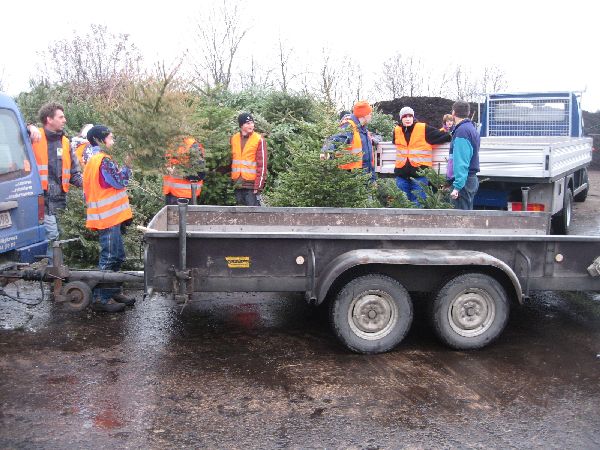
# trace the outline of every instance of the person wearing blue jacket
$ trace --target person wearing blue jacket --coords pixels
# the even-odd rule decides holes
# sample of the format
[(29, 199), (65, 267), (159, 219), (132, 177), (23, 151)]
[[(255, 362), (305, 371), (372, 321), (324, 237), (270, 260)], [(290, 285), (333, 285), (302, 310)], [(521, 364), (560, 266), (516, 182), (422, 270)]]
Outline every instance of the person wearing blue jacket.
[[(330, 137), (323, 147), (323, 151), (327, 153), (332, 152), (339, 148), (347, 146), (351, 147), (350, 152), (362, 155), (361, 160), (340, 166), (343, 169), (351, 169), (362, 168), (363, 172), (369, 175), (369, 181), (372, 183), (376, 182), (376, 174), (374, 164), (374, 150), (373, 141), (379, 137), (371, 134), (367, 127), (368, 123), (372, 120), (372, 113), (373, 109), (369, 103), (365, 101), (359, 101), (354, 105), (352, 115), (347, 111), (340, 113), (340, 133)], [(355, 142), (355, 129), (360, 139), (360, 142)]]
[(447, 177), (451, 183), (452, 190), (450, 196), (454, 204), (455, 209), (473, 210), (473, 202), (479, 186), (477, 175), (480, 169), (479, 160), (480, 136), (473, 122), (468, 118), (470, 114), (470, 107), (468, 102), (460, 100), (454, 103), (452, 109), (455, 124), (452, 133), (452, 139), (450, 147), (447, 173)]

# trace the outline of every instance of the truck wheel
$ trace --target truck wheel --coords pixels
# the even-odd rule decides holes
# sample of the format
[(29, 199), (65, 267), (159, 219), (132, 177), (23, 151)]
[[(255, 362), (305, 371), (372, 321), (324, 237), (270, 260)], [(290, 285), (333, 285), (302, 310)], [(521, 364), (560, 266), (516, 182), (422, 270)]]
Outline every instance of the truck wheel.
[(89, 306), (92, 296), (92, 290), (87, 283), (80, 281), (72, 281), (63, 286), (63, 294), (66, 298), (63, 304), (66, 309), (70, 311), (81, 311), (85, 309)]
[(452, 348), (464, 350), (482, 348), (496, 339), (501, 333), (507, 323), (509, 312), (509, 302), (505, 291), (498, 281), (487, 275), (475, 273), (459, 275), (452, 279), (440, 289), (433, 303), (432, 319), (435, 332), (441, 341)]
[(572, 215), (573, 201), (573, 194), (571, 189), (567, 188), (564, 195), (563, 206), (562, 211), (553, 218), (552, 223), (554, 230), (555, 234), (568, 235), (571, 222)]
[(584, 173), (583, 178), (585, 183), (587, 183), (588, 185), (585, 189), (577, 194), (573, 199), (577, 202), (584, 202), (586, 199), (589, 191), (589, 179), (587, 169), (584, 169)]
[(359, 277), (354, 279), (341, 289), (331, 306), (330, 313), (330, 319), (335, 333), (345, 346), (351, 350), (360, 353), (373, 354), (389, 351), (402, 341), (409, 329), (412, 322), (413, 314), (412, 305), (408, 291), (396, 280), (384, 275), (372, 274)]

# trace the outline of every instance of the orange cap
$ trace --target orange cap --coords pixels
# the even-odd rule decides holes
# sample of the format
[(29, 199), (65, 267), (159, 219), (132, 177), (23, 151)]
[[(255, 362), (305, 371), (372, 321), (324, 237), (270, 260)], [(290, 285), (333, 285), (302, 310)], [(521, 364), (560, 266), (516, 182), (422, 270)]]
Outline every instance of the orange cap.
[(364, 117), (372, 113), (373, 109), (367, 101), (359, 101), (354, 105), (353, 110), (353, 114), (358, 118)]

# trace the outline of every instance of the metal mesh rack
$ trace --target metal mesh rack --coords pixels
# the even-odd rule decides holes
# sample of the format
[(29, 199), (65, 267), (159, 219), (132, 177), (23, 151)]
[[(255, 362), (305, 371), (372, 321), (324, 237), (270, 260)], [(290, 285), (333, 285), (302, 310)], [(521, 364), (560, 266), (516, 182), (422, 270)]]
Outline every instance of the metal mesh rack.
[(488, 136), (569, 136), (571, 128), (570, 117), (570, 97), (548, 97), (540, 98), (524, 97), (522, 98), (498, 99), (488, 98), (489, 111), (488, 120)]

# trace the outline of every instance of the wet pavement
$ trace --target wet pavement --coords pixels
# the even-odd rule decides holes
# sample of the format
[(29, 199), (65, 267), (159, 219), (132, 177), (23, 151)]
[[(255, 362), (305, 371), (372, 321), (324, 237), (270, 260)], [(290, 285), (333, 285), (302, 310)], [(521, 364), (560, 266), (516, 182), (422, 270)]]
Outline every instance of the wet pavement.
[[(393, 352), (370, 356), (351, 354), (337, 342), (327, 323), (326, 311), (306, 306), (301, 296), (268, 294), (208, 294), (183, 310), (165, 297), (154, 297), (121, 314), (68, 313), (48, 300), (33, 308), (0, 299), (0, 448), (340, 448), (363, 449), (394, 448), (600, 448), (600, 294), (540, 292), (525, 305), (512, 310), (507, 328), (496, 343), (478, 352), (452, 351), (436, 341), (421, 303), (417, 303), (415, 321), (406, 339)], [(585, 203), (576, 205), (573, 230), (580, 234), (600, 234), (598, 215), (600, 196), (590, 195)], [(26, 295), (35, 286), (25, 285)]]

